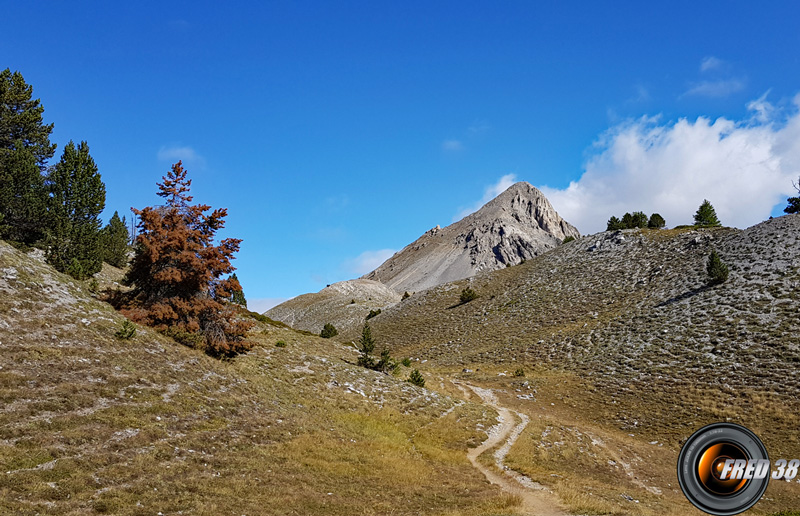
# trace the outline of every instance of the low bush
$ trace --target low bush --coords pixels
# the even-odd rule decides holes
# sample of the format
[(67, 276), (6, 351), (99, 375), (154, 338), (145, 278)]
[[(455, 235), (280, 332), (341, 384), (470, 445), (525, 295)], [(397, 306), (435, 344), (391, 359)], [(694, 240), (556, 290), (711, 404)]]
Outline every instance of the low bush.
[(326, 323), (320, 333), (320, 337), (325, 338), (330, 338), (334, 337), (338, 335), (338, 331), (332, 323)]
[(115, 333), (116, 337), (122, 340), (129, 340), (136, 335), (136, 326), (131, 321), (126, 319), (123, 322), (120, 329)]
[(469, 287), (465, 287), (462, 291), (460, 295), (460, 301), (462, 305), (478, 298), (478, 294), (474, 290)]

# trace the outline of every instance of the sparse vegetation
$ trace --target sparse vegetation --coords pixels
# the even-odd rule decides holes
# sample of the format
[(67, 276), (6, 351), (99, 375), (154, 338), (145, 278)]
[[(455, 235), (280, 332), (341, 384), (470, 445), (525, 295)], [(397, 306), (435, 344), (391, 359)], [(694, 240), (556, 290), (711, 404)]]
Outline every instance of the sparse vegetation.
[(408, 291), (405, 291), (401, 299), (402, 300), (409, 299), (407, 298), (411, 297), (411, 296)]
[(368, 320), (373, 318), (382, 313), (382, 309), (378, 308), (380, 309), (374, 310), (376, 309), (371, 309), (368, 314), (365, 318), (365, 320)]
[(563, 239), (562, 244), (565, 244), (575, 240), (575, 237), (573, 236), (568, 236)]
[(477, 293), (471, 287), (467, 286), (461, 291), (459, 299), (461, 304), (465, 304), (478, 298), (479, 297)]
[(720, 284), (724, 282), (728, 279), (729, 269), (727, 265), (722, 262), (716, 250), (712, 250), (707, 262), (707, 272), (710, 284), (713, 285)]
[(525, 372), (523, 368), (517, 368), (513, 373), (513, 377), (525, 377)]
[(325, 338), (331, 338), (337, 336), (339, 332), (332, 323), (326, 323), (320, 333), (320, 337)]
[(411, 366), (411, 362), (410, 358), (406, 357), (402, 359), (401, 364), (406, 367), (410, 367)]
[(284, 340), (278, 340), (275, 344), (275, 346), (280, 348), (284, 348), (288, 345), (287, 344)]

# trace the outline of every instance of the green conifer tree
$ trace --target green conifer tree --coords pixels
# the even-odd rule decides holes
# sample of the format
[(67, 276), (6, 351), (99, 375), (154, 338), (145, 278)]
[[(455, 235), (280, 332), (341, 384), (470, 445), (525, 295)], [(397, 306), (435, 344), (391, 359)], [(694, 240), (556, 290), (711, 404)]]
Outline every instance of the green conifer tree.
[(109, 222), (103, 230), (100, 236), (100, 240), (103, 257), (103, 261), (117, 268), (123, 268), (127, 265), (128, 259), (128, 249), (129, 235), (126, 223), (125, 218), (120, 219), (118, 212), (115, 211)]
[(706, 227), (716, 227), (721, 226), (721, 224), (712, 205), (708, 200), (704, 200), (694, 216), (695, 225)]
[(50, 143), (49, 138), (54, 124), (44, 125), (42, 118), (43, 109), (38, 98), (34, 100), (32, 86), (26, 84), (21, 74), (6, 69), (0, 72), (0, 220), (0, 238), (32, 244), (42, 238), (45, 221), (46, 197), (41, 173), (45, 168), (47, 160), (55, 153), (55, 144)]
[(707, 263), (707, 271), (709, 279), (709, 283), (713, 285), (716, 284), (721, 284), (727, 280), (729, 273), (728, 266), (723, 263), (715, 250), (712, 250)]
[(645, 212), (637, 211), (632, 213), (632, 228), (643, 228), (647, 227), (648, 222), (648, 218)]
[(16, 150), (0, 150), (0, 217), (0, 238), (25, 243), (29, 245), (43, 239), (46, 216), (46, 195), (43, 178), (32, 151), (20, 144)]
[(330, 338), (334, 337), (338, 335), (338, 331), (332, 323), (326, 323), (320, 333), (320, 337), (325, 338)]
[(655, 213), (650, 216), (647, 225), (648, 228), (656, 229), (660, 229), (666, 227), (666, 221), (659, 213)]
[(607, 225), (607, 230), (605, 231), (616, 231), (624, 228), (620, 219), (615, 216), (613, 216), (608, 220)]
[(409, 378), (407, 381), (412, 384), (421, 387), (425, 387), (425, 380), (421, 373), (420, 373), (418, 369), (414, 369), (410, 374)]
[(230, 278), (234, 285), (231, 291), (231, 302), (247, 308), (247, 302), (243, 290), (235, 272)]
[(46, 240), (48, 261), (58, 270), (68, 273), (79, 279), (87, 278), (100, 270), (103, 259), (103, 253), (100, 244), (100, 221), (99, 216), (105, 205), (105, 186), (102, 181), (96, 165), (89, 153), (88, 143), (82, 142), (77, 148), (71, 140), (65, 148), (61, 159), (47, 176), (46, 185), (49, 196), (48, 211), (48, 223)]
[(358, 360), (358, 365), (369, 368), (374, 368), (375, 364), (375, 360), (371, 355), (375, 347), (375, 341), (372, 336), (371, 329), (368, 323), (365, 323), (363, 328), (361, 337), (358, 344), (358, 349), (360, 353)]
[(30, 150), (40, 171), (44, 170), (47, 160), (53, 156), (55, 152), (56, 145), (50, 143), (49, 138), (53, 128), (53, 124), (45, 125), (42, 119), (43, 108), (40, 104), (40, 99), (32, 99), (33, 93), (32, 86), (26, 84), (21, 73), (17, 71), (12, 73), (8, 68), (0, 72), (0, 151), (12, 151), (25, 148)]

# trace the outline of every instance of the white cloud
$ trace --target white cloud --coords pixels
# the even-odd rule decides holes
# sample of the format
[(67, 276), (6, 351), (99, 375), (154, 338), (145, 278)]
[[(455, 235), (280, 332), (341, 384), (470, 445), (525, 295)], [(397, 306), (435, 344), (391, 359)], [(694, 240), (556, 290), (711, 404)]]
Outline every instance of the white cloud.
[(774, 107), (766, 99), (771, 90), (769, 90), (757, 99), (752, 101), (747, 104), (747, 109), (753, 113), (753, 117), (756, 122), (764, 123), (769, 121), (772, 117), (774, 112)]
[(158, 160), (163, 161), (167, 161), (174, 163), (180, 160), (185, 164), (194, 164), (202, 167), (205, 163), (205, 159), (200, 155), (190, 146), (162, 146), (157, 153)]
[(722, 60), (713, 56), (709, 56), (702, 59), (700, 66), (700, 72), (706, 72), (718, 69), (722, 67), (724, 63)]
[(447, 139), (442, 144), (442, 149), (446, 151), (461, 151), (464, 147), (461, 141), (454, 139)]
[(272, 308), (284, 302), (289, 300), (291, 298), (258, 298), (254, 299), (248, 299), (247, 307), (251, 311), (259, 313), (263, 313)]
[(506, 174), (499, 179), (496, 183), (486, 187), (482, 198), (471, 206), (461, 209), (453, 218), (453, 223), (476, 211), (514, 184), (517, 180), (515, 174)]
[(732, 78), (734, 79), (707, 80), (701, 81), (697, 83), (693, 83), (689, 89), (681, 96), (725, 97), (741, 90), (745, 87), (745, 82), (740, 79)]
[(392, 249), (380, 249), (382, 250), (366, 251), (355, 258), (348, 260), (344, 263), (344, 268), (349, 272), (361, 276), (374, 270), (389, 258), (397, 252)]
[(763, 97), (750, 106), (756, 115), (740, 122), (722, 118), (713, 121), (702, 116), (693, 122), (682, 118), (677, 123), (660, 123), (658, 118), (643, 118), (618, 125), (608, 130), (597, 143), (598, 152), (587, 162), (583, 176), (564, 189), (540, 187), (560, 215), (584, 233), (603, 231), (610, 216), (636, 210), (660, 213), (670, 226), (693, 223), (693, 215), (704, 198), (710, 200), (723, 224), (743, 228), (767, 219), (773, 208), (793, 192), (791, 184), (800, 169), (800, 94), (789, 117), (781, 122), (775, 119), (759, 120), (760, 115), (775, 112)]

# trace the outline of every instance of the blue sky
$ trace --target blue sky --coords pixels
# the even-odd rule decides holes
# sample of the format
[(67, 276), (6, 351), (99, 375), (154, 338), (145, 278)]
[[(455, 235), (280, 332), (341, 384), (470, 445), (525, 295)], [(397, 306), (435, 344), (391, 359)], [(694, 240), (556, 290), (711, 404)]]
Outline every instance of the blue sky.
[(224, 234), (244, 239), (235, 265), (250, 303), (261, 309), (272, 298), (287, 298), (358, 276), (435, 225), (445, 225), (518, 179), (543, 188), (559, 212), (585, 233), (602, 230), (608, 217), (628, 210), (661, 211), (670, 226), (688, 222), (703, 198), (711, 199), (725, 223), (743, 227), (780, 212), (800, 168), (799, 127), (796, 95), (800, 92), (800, 9), (791, 2), (670, 2), (660, 5), (638, 2), (301, 2), (228, 3), (210, 2), (5, 2), (0, 67), (20, 71), (42, 101), (59, 153), (70, 139), (87, 141), (108, 189), (106, 221), (113, 212), (157, 203), (155, 184), (179, 158), (189, 171), (196, 201), (230, 209)]

